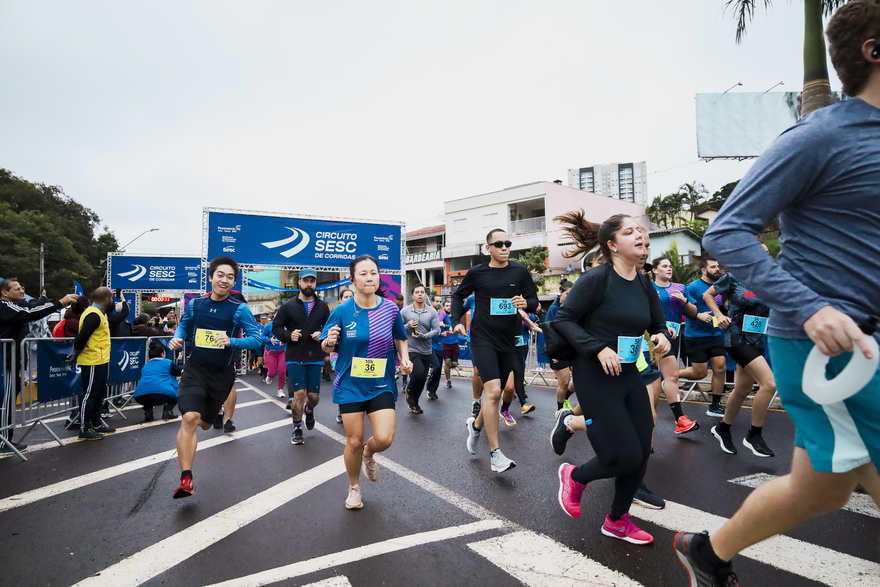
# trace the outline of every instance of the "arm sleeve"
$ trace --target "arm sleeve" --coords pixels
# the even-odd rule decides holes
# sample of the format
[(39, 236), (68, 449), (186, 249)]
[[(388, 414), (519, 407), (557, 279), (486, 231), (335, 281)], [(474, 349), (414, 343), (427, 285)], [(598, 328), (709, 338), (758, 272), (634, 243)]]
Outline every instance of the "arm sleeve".
[(287, 328), (287, 325), (289, 320), (290, 308), (285, 304), (279, 308), (272, 323), (272, 334), (280, 341), (287, 344), (292, 343), (290, 333)]
[(172, 362), (170, 366), (170, 375), (175, 377), (179, 377), (182, 374), (183, 370), (181, 366), (177, 365)]
[(473, 271), (468, 271), (462, 281), (459, 287), (453, 295), (451, 301), (451, 322), (453, 328), (461, 324), (461, 319), (465, 312), (465, 301), (472, 292), (473, 294), (475, 287), (475, 280), (473, 276)]
[(62, 307), (60, 302), (53, 302), (33, 307), (25, 307), (16, 305), (14, 308), (5, 303), (0, 304), (0, 320), (17, 324), (37, 321), (45, 317), (50, 315)]
[(186, 309), (182, 317), (174, 334), (174, 337), (180, 339), (185, 340), (189, 338), (193, 331), (193, 322), (194, 318), (193, 313), (193, 307), (196, 300), (192, 300)]
[(404, 323), (400, 313), (395, 316), (392, 333), (394, 339), (398, 340), (407, 341), (407, 334), (404, 328)]
[(110, 316), (108, 316), (108, 323), (111, 328), (115, 327), (122, 323), (129, 315), (130, 309), (127, 302), (123, 301), (123, 306), (121, 311), (117, 312)]
[[(597, 354), (608, 345), (603, 342), (588, 332), (579, 325), (590, 313), (594, 302), (595, 290), (599, 285), (598, 281), (604, 278), (604, 271), (598, 271), (596, 267), (576, 281), (569, 293), (564, 304), (560, 308), (553, 323), (556, 328), (581, 355), (592, 356)], [(595, 270), (597, 278), (591, 279), (587, 278)]]
[(528, 313), (533, 313), (539, 306), (539, 302), (536, 285), (530, 274), (526, 271), (522, 280), (521, 279), (522, 297), (526, 300), (527, 304), (525, 311)]
[(99, 316), (94, 313), (89, 313), (85, 318), (80, 320), (80, 328), (74, 340), (74, 350), (78, 352), (84, 349), (89, 339), (94, 332), (100, 325), (101, 321)]
[(431, 319), (431, 331), (422, 334), (422, 338), (432, 338), (440, 334), (440, 326), (439, 317), (436, 311), (433, 311)]
[(271, 344), (271, 340), (273, 336), (272, 327), (274, 326), (274, 322), (272, 325), (268, 324), (262, 328), (261, 335), (261, 341), (265, 344)]
[(242, 338), (231, 338), (229, 347), (233, 348), (247, 350), (257, 350), (262, 344), (260, 330), (256, 323), (253, 315), (248, 306), (244, 303), (240, 304), (233, 317), (233, 324), (241, 329), (242, 334)]
[(779, 266), (763, 249), (755, 236), (784, 210), (797, 204), (800, 199), (823, 189), (821, 180), (827, 157), (826, 135), (809, 124), (801, 123), (783, 133), (751, 167), (722, 208), (704, 237), (703, 246), (775, 311), (802, 326), (807, 319), (829, 303)]

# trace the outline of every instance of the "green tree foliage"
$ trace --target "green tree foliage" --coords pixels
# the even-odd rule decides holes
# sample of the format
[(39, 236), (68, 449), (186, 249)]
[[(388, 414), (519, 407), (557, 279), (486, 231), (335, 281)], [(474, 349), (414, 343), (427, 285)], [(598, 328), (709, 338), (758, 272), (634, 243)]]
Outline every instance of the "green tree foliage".
[(682, 225), (684, 221), (693, 219), (693, 212), (705, 203), (709, 195), (708, 191), (702, 183), (695, 181), (694, 182), (682, 184), (675, 193), (664, 196), (655, 197), (651, 205), (646, 207), (646, 212), (652, 222), (667, 228)]
[(684, 262), (677, 248), (677, 243), (673, 242), (663, 256), (668, 258), (672, 267), (672, 276), (671, 281), (677, 283), (688, 284), (699, 278), (700, 274), (698, 268), (691, 264)]
[[(530, 272), (542, 275), (547, 271), (546, 261), (549, 253), (540, 245), (535, 245), (528, 252), (513, 260), (527, 267)], [(536, 282), (539, 286), (543, 284), (542, 278)]]
[(18, 277), (31, 295), (37, 295), (39, 286), (40, 243), (44, 244), (45, 285), (51, 297), (57, 298), (72, 291), (73, 280), (79, 281), (88, 294), (101, 283), (107, 253), (119, 248), (115, 237), (104, 225), (102, 234), (96, 235), (100, 220), (97, 214), (66, 195), (60, 187), (33, 183), (13, 175), (10, 171), (0, 168), (0, 239), (4, 243), (0, 255), (0, 277)]
[(780, 249), (779, 238), (771, 238), (773, 239), (768, 239), (762, 242), (768, 247), (769, 252), (774, 259), (779, 255)]

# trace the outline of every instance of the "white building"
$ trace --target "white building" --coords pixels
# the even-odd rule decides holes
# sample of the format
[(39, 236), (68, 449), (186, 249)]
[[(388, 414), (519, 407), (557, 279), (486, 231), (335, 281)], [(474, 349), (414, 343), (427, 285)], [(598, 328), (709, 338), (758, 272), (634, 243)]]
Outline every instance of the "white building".
[(583, 208), (589, 220), (600, 223), (612, 215), (620, 213), (631, 215), (648, 230), (650, 225), (643, 206), (549, 182), (542, 181), (509, 188), (499, 191), (445, 202), (446, 232), (446, 245), (441, 252), (447, 264), (448, 275), (453, 285), (473, 266), (488, 261), (485, 251), (486, 235), (492, 228), (501, 228), (507, 231), (513, 243), (512, 259), (536, 245), (548, 250), (548, 275), (566, 274), (573, 263), (579, 266), (576, 260), (565, 259), (562, 255), (564, 248), (559, 244), (568, 240), (552, 218), (565, 212)]
[(407, 254), (404, 263), (407, 277), (403, 286), (405, 299), (410, 302), (410, 288), (419, 283), (424, 284), (429, 293), (435, 286), (438, 292), (442, 292), (440, 286), (447, 284), (446, 273), (446, 264), (442, 253), (445, 234), (445, 225), (441, 224), (412, 231), (406, 233)]
[(576, 189), (591, 192), (642, 205), (647, 205), (648, 201), (647, 180), (647, 163), (643, 162), (613, 163), (606, 165), (598, 165), (568, 170), (568, 186)]
[[(663, 255), (674, 243), (676, 247), (683, 263), (693, 263), (701, 254), (701, 239), (699, 235), (689, 228), (674, 228), (670, 229), (662, 228), (649, 232), (650, 238), (650, 247), (653, 258)], [(650, 258), (647, 262), (651, 262)]]

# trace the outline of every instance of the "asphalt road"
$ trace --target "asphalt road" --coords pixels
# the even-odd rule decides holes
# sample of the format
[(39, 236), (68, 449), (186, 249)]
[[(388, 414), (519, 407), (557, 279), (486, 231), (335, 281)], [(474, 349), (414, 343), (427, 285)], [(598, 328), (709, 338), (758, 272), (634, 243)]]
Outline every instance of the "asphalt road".
[[(0, 585), (20, 586), (39, 585), (319, 585), (323, 587), (397, 585), (599, 585), (665, 587), (689, 584), (671, 546), (675, 531), (713, 529), (732, 516), (756, 483), (789, 470), (794, 429), (785, 412), (770, 412), (763, 434), (778, 456), (760, 460), (742, 446), (737, 456), (723, 454), (709, 431), (714, 420), (705, 415), (705, 404), (687, 403), (684, 411), (703, 425), (693, 436), (676, 438), (670, 410), (662, 403), (646, 484), (669, 503), (664, 511), (631, 508), (638, 525), (655, 536), (654, 545), (635, 546), (600, 535), (599, 530), (612, 498), (613, 482), (597, 482), (583, 498), (581, 519), (569, 519), (558, 506), (556, 468), (564, 461), (580, 464), (593, 455), (585, 434), (573, 438), (564, 457), (553, 455), (548, 442), (556, 404), (552, 388), (528, 387), (530, 398), (539, 407), (531, 416), (517, 416), (517, 426), (501, 428), (501, 447), (519, 466), (501, 475), (490, 472), (486, 438), (476, 458), (466, 453), (464, 421), (472, 404), (470, 381), (454, 378), (452, 390), (441, 387), (439, 401), (422, 400), (423, 416), (410, 414), (400, 396), (394, 445), (380, 459), (381, 481), (362, 481), (365, 507), (357, 512), (343, 508), (348, 486), (341, 460), (344, 432), (336, 420), (328, 382), (323, 384), (324, 401), (316, 411), (318, 425), (300, 446), (291, 446), (289, 413), (275, 397), (275, 387), (248, 375), (240, 381), (235, 433), (199, 431), (200, 448), (194, 464), (196, 495), (182, 500), (170, 499), (180, 477), (174, 447), (179, 421), (144, 423), (141, 409), (125, 410), (128, 420), (112, 419), (119, 432), (99, 442), (70, 442), (62, 447), (34, 434), (26, 463), (13, 457), (0, 460)], [(865, 496), (856, 496), (849, 509), (819, 517), (736, 558), (735, 567), (741, 585), (774, 587), (828, 585), (880, 585), (880, 515)], [(747, 427), (747, 409), (733, 428), (738, 444)], [(73, 438), (73, 432), (59, 432), (63, 439)], [(49, 425), (61, 431), (61, 421)]]

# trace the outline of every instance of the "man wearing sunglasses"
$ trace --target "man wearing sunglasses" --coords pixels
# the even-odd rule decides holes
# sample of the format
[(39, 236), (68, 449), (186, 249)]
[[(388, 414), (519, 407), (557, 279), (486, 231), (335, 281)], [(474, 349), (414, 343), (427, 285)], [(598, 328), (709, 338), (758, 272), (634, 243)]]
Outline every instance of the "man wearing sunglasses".
[(461, 319), (464, 313), (464, 301), (471, 293), (475, 294), (475, 309), (471, 325), (471, 347), (472, 359), (482, 378), (485, 396), (479, 415), (467, 419), (468, 433), (467, 448), (471, 454), (476, 454), (476, 444), (484, 425), (489, 439), (491, 468), (495, 472), (505, 472), (517, 464), (503, 454), (498, 444), (499, 405), (503, 388), (513, 388), (513, 370), (517, 359), (516, 346), (521, 326), (518, 310), (533, 312), (538, 306), (537, 289), (527, 268), (508, 259), (512, 244), (505, 230), (493, 229), (487, 236), (487, 246), (491, 261), (471, 268), (452, 297), (452, 322), (455, 333), (463, 336), (467, 334)]

